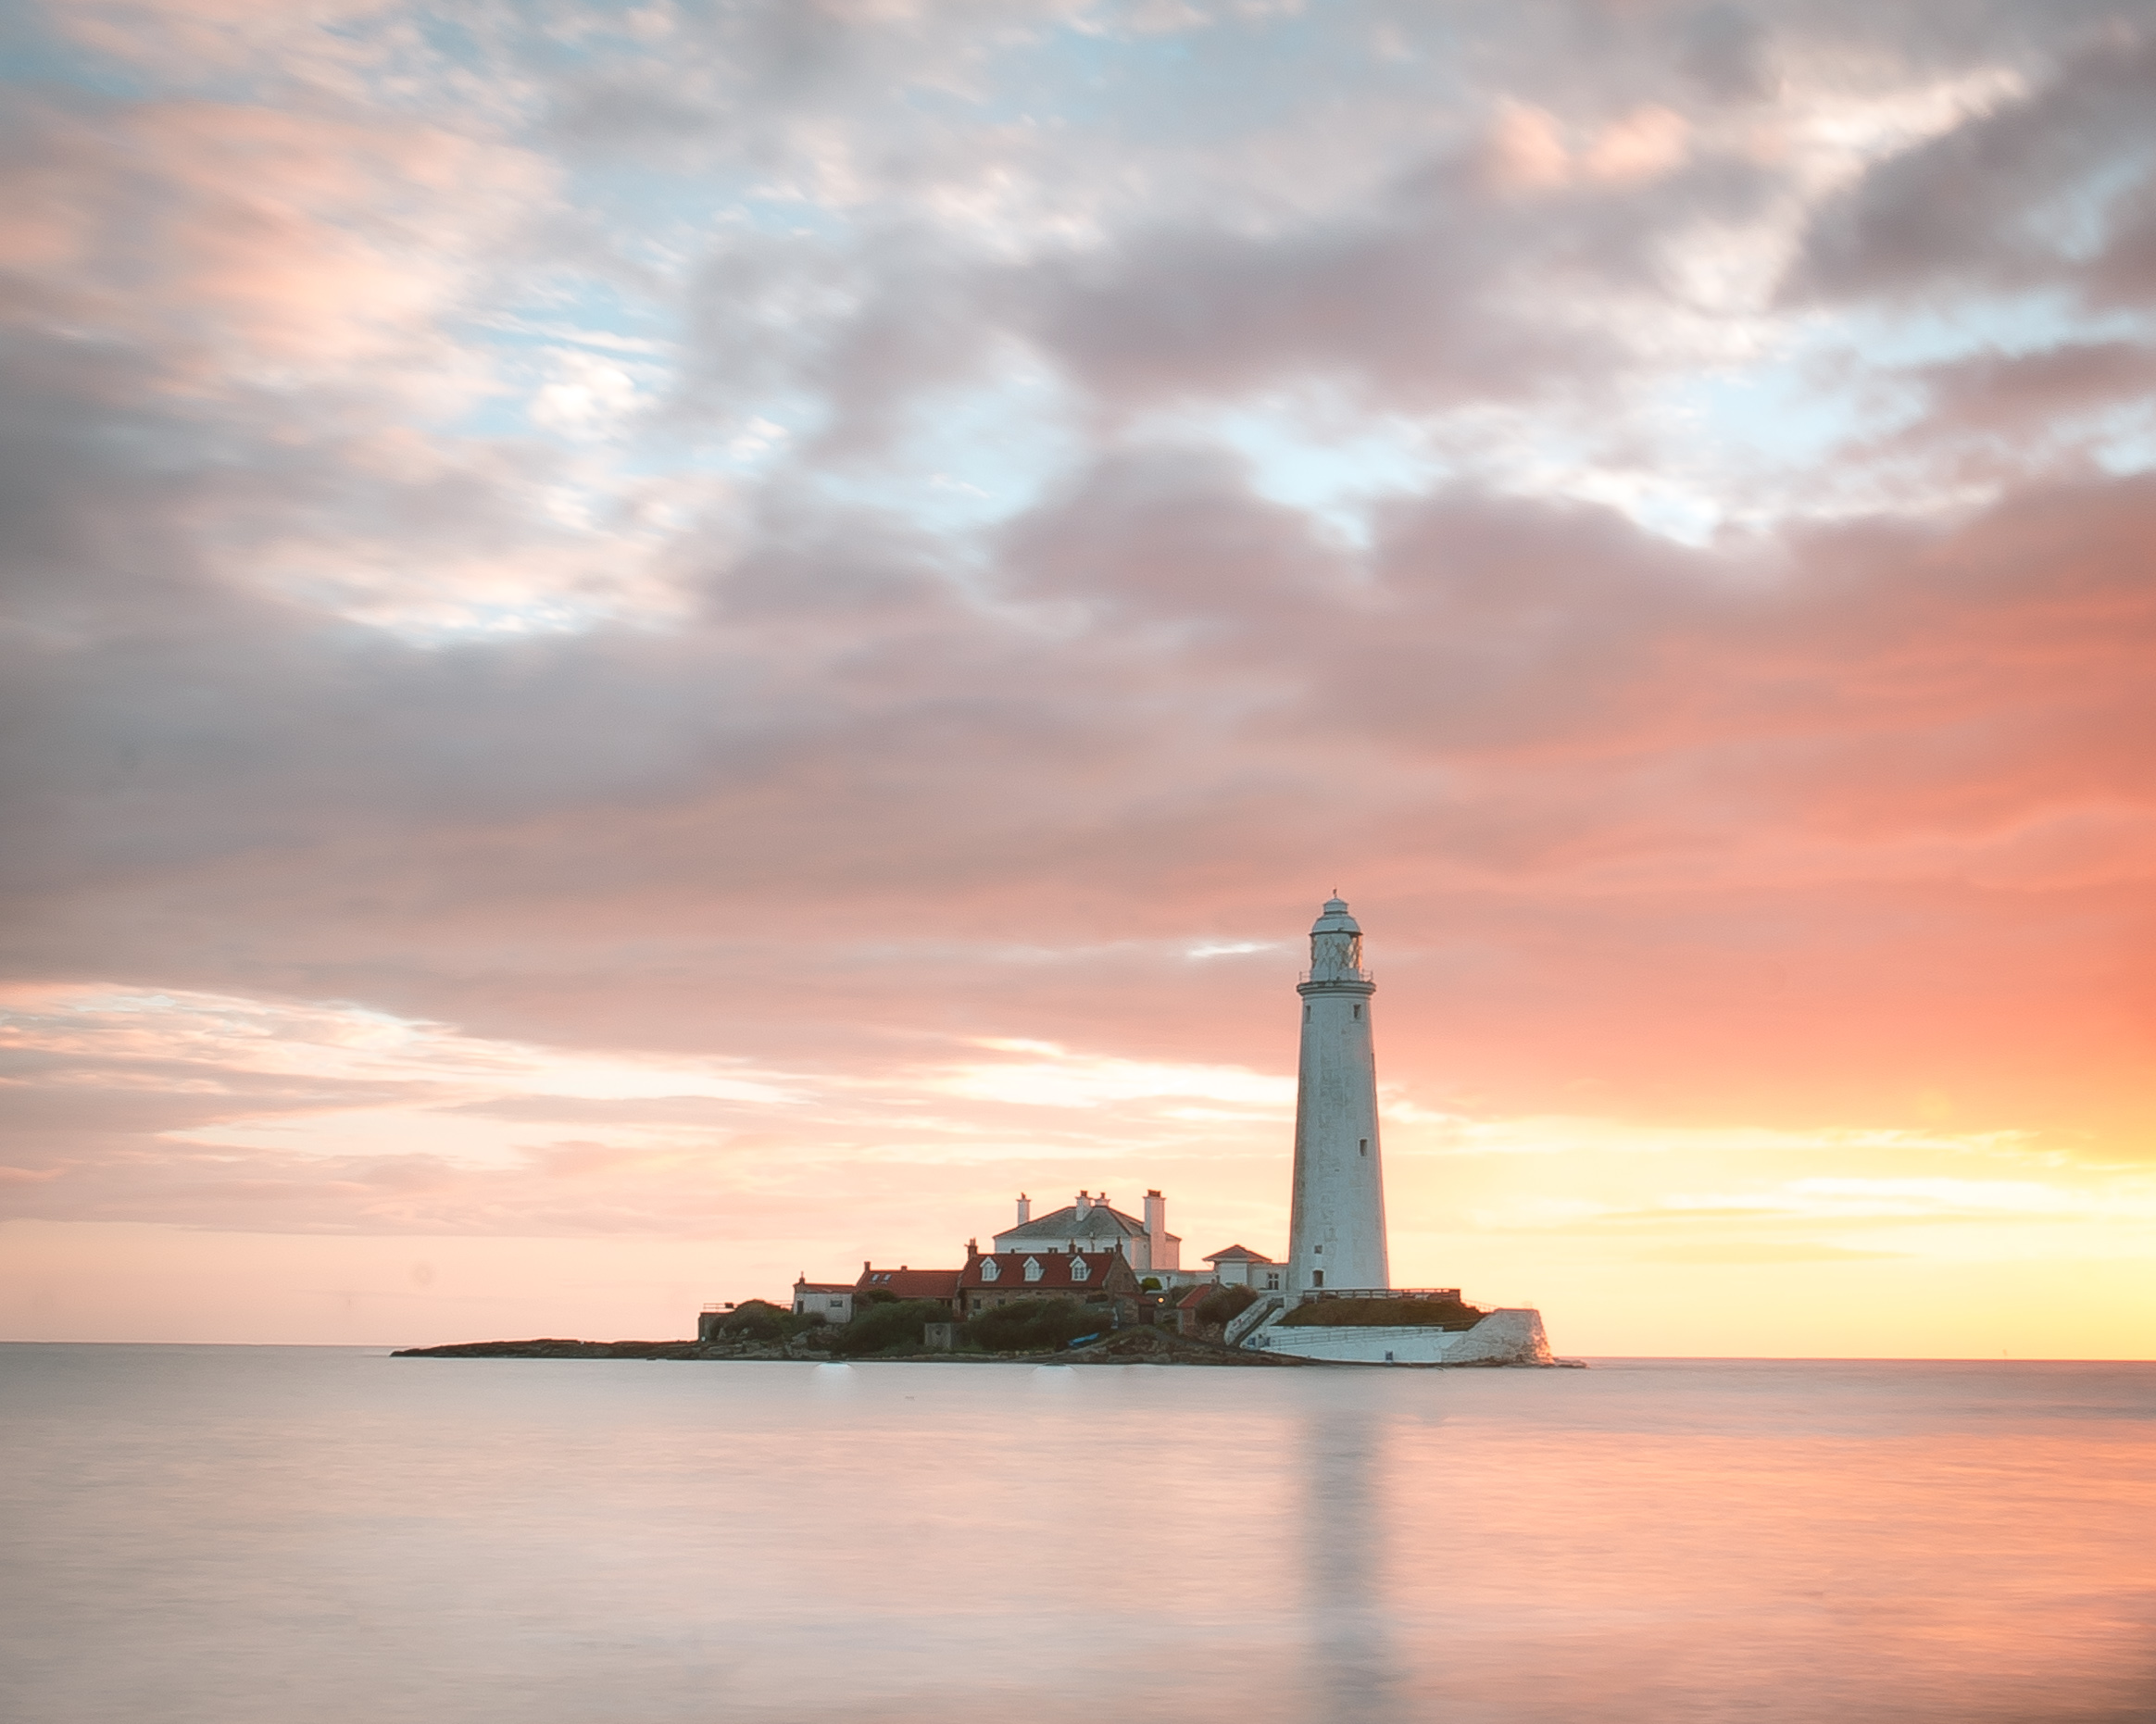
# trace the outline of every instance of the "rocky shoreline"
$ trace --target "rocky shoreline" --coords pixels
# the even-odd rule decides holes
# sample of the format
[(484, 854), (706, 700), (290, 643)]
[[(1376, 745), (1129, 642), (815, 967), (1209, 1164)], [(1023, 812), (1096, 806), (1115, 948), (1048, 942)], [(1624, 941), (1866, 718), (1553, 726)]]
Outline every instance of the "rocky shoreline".
[[(1504, 1368), (1496, 1363), (1368, 1365), (1363, 1362), (1310, 1358), (1284, 1353), (1251, 1351), (1146, 1327), (1121, 1330), (1082, 1346), (1062, 1351), (1026, 1353), (933, 1352), (873, 1355), (859, 1363), (909, 1362), (971, 1365), (1008, 1363), (1061, 1366), (1139, 1365), (1240, 1368), (1392, 1369)], [(479, 1342), (395, 1350), (395, 1357), (731, 1361), (849, 1362), (828, 1351), (788, 1343), (720, 1343), (634, 1341), (595, 1342), (559, 1338)], [(1559, 1360), (1558, 1366), (1577, 1366), (1575, 1361)]]
[[(481, 1342), (395, 1350), (395, 1357), (850, 1362), (829, 1351), (796, 1343), (648, 1341), (595, 1342), (559, 1338)], [(1175, 1336), (1153, 1328), (1122, 1330), (1079, 1348), (1032, 1353), (930, 1352), (873, 1355), (859, 1362), (922, 1362), (950, 1364), (1171, 1364), (1236, 1368), (1306, 1368), (1316, 1362), (1297, 1358), (1251, 1354), (1213, 1342)]]

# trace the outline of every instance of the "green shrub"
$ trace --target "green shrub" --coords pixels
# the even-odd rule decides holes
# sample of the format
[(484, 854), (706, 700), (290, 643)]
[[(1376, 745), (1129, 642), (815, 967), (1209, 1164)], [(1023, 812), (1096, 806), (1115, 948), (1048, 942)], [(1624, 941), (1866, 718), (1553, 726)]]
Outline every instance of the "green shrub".
[(1035, 1297), (1016, 1301), (975, 1316), (967, 1326), (967, 1338), (975, 1345), (991, 1352), (1024, 1352), (1054, 1350), (1081, 1336), (1113, 1327), (1114, 1318), (1110, 1310), (1057, 1297)]
[(718, 1326), (720, 1332), (728, 1338), (770, 1343), (784, 1340), (796, 1332), (802, 1322), (791, 1310), (762, 1300), (749, 1300), (742, 1303), (721, 1319)]
[(873, 1301), (826, 1343), (832, 1352), (842, 1356), (859, 1357), (896, 1353), (918, 1353), (922, 1351), (922, 1329), (928, 1323), (952, 1321), (950, 1307), (937, 1300), (896, 1302)]
[(1245, 1284), (1216, 1287), (1200, 1301), (1196, 1313), (1200, 1324), (1226, 1326), (1256, 1301), (1257, 1293)]
[(1149, 1293), (1158, 1293), (1163, 1290), (1163, 1284), (1160, 1279), (1155, 1276), (1147, 1276), (1141, 1281), (1141, 1290)]

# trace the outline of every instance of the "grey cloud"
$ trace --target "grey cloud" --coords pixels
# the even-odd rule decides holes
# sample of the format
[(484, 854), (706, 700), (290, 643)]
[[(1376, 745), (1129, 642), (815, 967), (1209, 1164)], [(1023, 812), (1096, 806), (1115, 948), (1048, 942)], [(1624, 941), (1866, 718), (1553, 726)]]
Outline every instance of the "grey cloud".
[[(1010, 56), (1056, 24), (1059, 8), (991, 8), (967, 19), (777, 18), (760, 6), (697, 17), (668, 65), (636, 71), (654, 110), (704, 89), (723, 159), (804, 183), (842, 157), (848, 181), (839, 220), (818, 216), (787, 233), (780, 210), (721, 225), (688, 294), (689, 353), (666, 425), (736, 425), (761, 402), (784, 401), (819, 426), (808, 459), (873, 460), (903, 443), (911, 414), (1022, 353), (1044, 359), (1113, 413), (1192, 397), (1231, 400), (1314, 377), (1340, 383), (1365, 401), (1421, 411), (1497, 401), (1586, 414), (1623, 379), (1668, 365), (1653, 317), (1686, 296), (1671, 254), (1705, 235), (1740, 233), (1799, 194), (1787, 172), (1714, 120), (1727, 102), (1774, 105), (1779, 36), (1809, 65), (1870, 56), (1941, 76), (2002, 65), (2025, 67), (2040, 94), (1884, 164), (1818, 217), (1789, 294), (1888, 293), (1974, 246), (2005, 269), (2043, 267), (2016, 226), (2130, 135), (2141, 75), (2113, 47), (2072, 54), (2102, 12), (2003, 6), (1949, 20), (1925, 8), (1820, 5), (1772, 14), (1721, 4), (1622, 16), (1588, 6), (1537, 14), (1470, 7), (1440, 23), (1423, 9), (1371, 6), (1342, 17), (1319, 76), (1277, 84), (1281, 22), (1220, 13), (1202, 26), (1209, 59), (1248, 73), (1220, 92), (1197, 73), (1190, 107), (1167, 123), (1142, 80), (1085, 92), (1086, 124), (975, 111), (973, 77), (1028, 75)], [(1485, 145), (1494, 93), (1552, 106), (1576, 153), (1602, 128), (1660, 104), (1693, 119), (1686, 161), (1633, 181), (1607, 178), (1516, 197), (1491, 184)], [(2122, 203), (2112, 244), (2088, 279), (2128, 292), (2144, 236)], [(1380, 56), (1340, 57), (1359, 28), (1383, 25), (1411, 46), (1419, 89)], [(946, 103), (903, 99), (970, 29)], [(952, 204), (1023, 186), (1006, 221), (952, 220)], [(1372, 84), (1360, 107), (1335, 99), (1349, 71)], [(1026, 89), (1042, 110), (1072, 94), (1048, 81)]]
[(1679, 66), (1713, 97), (1728, 102), (1755, 102), (1771, 98), (1779, 85), (1769, 27), (1757, 11), (1730, 5), (1712, 5), (1698, 8), (1680, 25)]
[(2034, 90), (1877, 165), (1816, 215), (1786, 290), (1794, 296), (1841, 298), (1933, 293), (1957, 285), (2019, 290), (2058, 285), (2132, 301), (2149, 286), (2137, 261), (2148, 245), (2146, 213), (2153, 194), (2147, 153), (2156, 141), (2156, 35), (2121, 28), (2037, 75)]
[(754, 0), (748, 4), (688, 5), (673, 8), (665, 32), (655, 37), (589, 36), (585, 55), (566, 65), (535, 44), (520, 44), (548, 97), (545, 127), (564, 143), (610, 153), (660, 151), (685, 161), (719, 159), (771, 172), (796, 168), (804, 144), (872, 139), (861, 118), (900, 119), (909, 98), (941, 94), (962, 105), (981, 94), (976, 70), (999, 52), (1030, 40), (1084, 8), (1066, 0), (967, 0), (929, 8), (854, 6), (828, 0)]
[(1975, 483), (2013, 483), (2046, 470), (2068, 474), (2100, 470), (2103, 452), (2151, 422), (2151, 402), (2156, 399), (2156, 349), (2137, 341), (2072, 341), (2021, 353), (1992, 352), (1881, 374), (1874, 386), (1909, 395), (1914, 412), (1906, 423), (1885, 434), (1861, 439), (1843, 453), (1844, 464), (1881, 475), (1900, 467), (1926, 476), (1942, 472)]

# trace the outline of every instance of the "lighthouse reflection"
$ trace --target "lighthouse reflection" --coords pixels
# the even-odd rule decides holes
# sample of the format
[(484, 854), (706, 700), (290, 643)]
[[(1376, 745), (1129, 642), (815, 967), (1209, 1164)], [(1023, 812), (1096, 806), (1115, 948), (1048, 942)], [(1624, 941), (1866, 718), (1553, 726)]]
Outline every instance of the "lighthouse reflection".
[(1300, 1542), (1309, 1703), (1302, 1715), (1345, 1724), (1386, 1724), (1409, 1717), (1387, 1598), (1392, 1555), (1387, 1518), (1383, 1511), (1392, 1420), (1371, 1413), (1366, 1403), (1319, 1408), (1307, 1417), (1303, 1434), (1305, 1491)]

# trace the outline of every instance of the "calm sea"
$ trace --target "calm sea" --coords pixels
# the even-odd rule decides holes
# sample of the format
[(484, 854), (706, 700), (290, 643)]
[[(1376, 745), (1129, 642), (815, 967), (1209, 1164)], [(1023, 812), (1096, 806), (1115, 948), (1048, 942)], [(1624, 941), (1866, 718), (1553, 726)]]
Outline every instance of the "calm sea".
[(0, 1712), (13, 1724), (659, 1724), (663, 1721), (1221, 1720), (1221, 1724), (1641, 1720), (2156, 1720), (2156, 1365), (1603, 1362), (1588, 1371), (1420, 1372), (404, 1360), (357, 1348), (0, 1347)]

